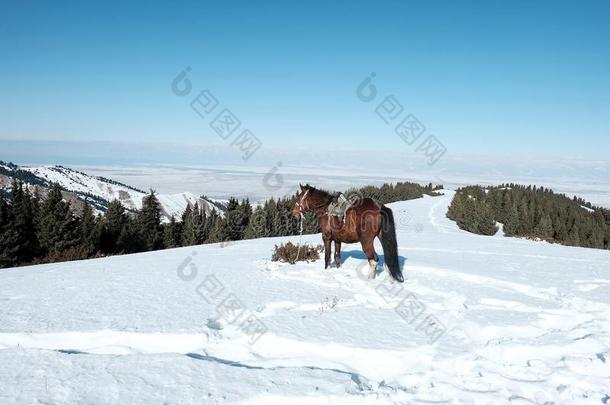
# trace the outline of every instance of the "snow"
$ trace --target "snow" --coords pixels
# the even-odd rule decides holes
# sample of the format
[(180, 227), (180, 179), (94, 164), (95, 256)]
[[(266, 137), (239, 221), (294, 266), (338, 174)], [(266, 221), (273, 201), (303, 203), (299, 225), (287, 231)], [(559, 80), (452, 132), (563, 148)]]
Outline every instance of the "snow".
[(496, 225), (498, 229), (494, 236), (496, 237), (500, 237), (501, 238), (506, 236), (504, 229), (504, 224), (496, 221), (495, 224)]
[(174, 216), (179, 219), (188, 205), (193, 206), (198, 203), (199, 208), (203, 208), (208, 214), (213, 211), (217, 211), (220, 215), (224, 214), (217, 207), (205, 199), (197, 197), (191, 193), (187, 192), (175, 194), (158, 194), (157, 197), (161, 205), (166, 218), (170, 218)]
[[(467, 403), (604, 403), (610, 394), (610, 251), (559, 246), (517, 238), (476, 236), (460, 230), (444, 215), (454, 192), (445, 190), (445, 195), (391, 204), (398, 228), (399, 252), (404, 263), (405, 284), (392, 283), (384, 271), (373, 281), (366, 278), (368, 266), (359, 245), (343, 245), (341, 269), (323, 270), (322, 261), (292, 265), (269, 262), (273, 245), (299, 237), (270, 238), (21, 268), (0, 270), (0, 403), (213, 403), (282, 404), (462, 402)], [(263, 326), (259, 334), (241, 326), (246, 318)], [(303, 236), (303, 242), (320, 243), (320, 235)], [(224, 311), (228, 302), (241, 303), (231, 311)]]
[[(59, 183), (65, 189), (79, 194), (91, 194), (110, 202), (118, 199), (127, 209), (141, 209), (143, 203), (142, 199), (147, 195), (130, 187), (109, 182), (101, 178), (92, 176), (82, 172), (59, 166), (39, 166), (35, 167), (22, 167), (22, 168), (51, 183)], [(205, 208), (207, 213), (214, 210), (221, 214), (220, 210), (208, 201), (189, 192), (184, 192), (173, 194), (156, 194), (161, 205), (164, 221), (168, 221), (172, 216), (179, 218), (188, 205), (192, 206), (196, 203)]]
[(81, 172), (55, 166), (43, 166), (39, 167), (24, 167), (22, 168), (52, 183), (58, 183), (67, 190), (75, 192), (86, 193), (90, 193), (103, 198), (108, 201), (119, 200), (129, 209), (139, 209), (142, 205), (142, 198), (145, 194), (126, 187), (108, 183), (94, 177), (89, 176)]

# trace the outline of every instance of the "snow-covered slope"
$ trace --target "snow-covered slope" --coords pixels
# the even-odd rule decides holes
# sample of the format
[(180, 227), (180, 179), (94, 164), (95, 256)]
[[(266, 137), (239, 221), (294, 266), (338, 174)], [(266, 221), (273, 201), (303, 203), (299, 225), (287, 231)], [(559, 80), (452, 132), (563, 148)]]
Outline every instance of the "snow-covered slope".
[(47, 180), (51, 184), (57, 183), (63, 188), (81, 194), (89, 193), (99, 197), (107, 201), (111, 201), (116, 199), (122, 202), (128, 209), (136, 209), (141, 208), (141, 198), (144, 192), (120, 183), (113, 183), (107, 179), (92, 177), (82, 172), (73, 170), (62, 166), (43, 166), (39, 167), (21, 167), (40, 178)]
[[(562, 246), (513, 238), (478, 236), (460, 230), (444, 216), (453, 193), (391, 204), (399, 230), (398, 239), (406, 280), (403, 285), (391, 283), (384, 272), (374, 280), (366, 280), (367, 264), (358, 245), (343, 245), (341, 269), (323, 270), (321, 262), (286, 265), (268, 261), (274, 244), (298, 237), (261, 239), (83, 261), (3, 270), (0, 278), (0, 403), (206, 403), (244, 402), (249, 403), (478, 403), (483, 404), (608, 403), (610, 390), (610, 252)], [(321, 236), (311, 235), (303, 239), (318, 244)]]
[[(131, 186), (102, 177), (89, 175), (85, 173), (62, 166), (49, 166), (23, 167), (3, 165), (5, 171), (23, 170), (30, 173), (34, 176), (25, 180), (31, 184), (48, 188), (53, 184), (58, 183), (62, 189), (73, 194), (77, 197), (92, 204), (99, 210), (103, 211), (112, 200), (119, 200), (127, 209), (140, 209), (142, 205), (142, 199), (147, 193)], [(222, 213), (222, 203), (193, 195), (188, 192), (175, 194), (158, 194), (158, 199), (161, 204), (163, 217), (167, 220), (173, 216), (179, 218), (187, 207), (196, 203), (208, 212), (215, 211)], [(8, 187), (10, 182), (5, 180), (0, 186)]]

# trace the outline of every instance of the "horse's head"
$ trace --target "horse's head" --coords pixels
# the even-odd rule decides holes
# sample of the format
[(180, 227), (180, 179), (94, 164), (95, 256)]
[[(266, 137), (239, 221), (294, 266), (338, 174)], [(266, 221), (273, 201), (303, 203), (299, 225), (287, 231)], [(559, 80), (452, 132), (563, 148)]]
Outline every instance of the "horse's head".
[(295, 218), (299, 219), (304, 213), (310, 209), (309, 201), (310, 193), (313, 188), (307, 184), (307, 185), (300, 185), (300, 191), (298, 195), (294, 206), (292, 210), (292, 214)]

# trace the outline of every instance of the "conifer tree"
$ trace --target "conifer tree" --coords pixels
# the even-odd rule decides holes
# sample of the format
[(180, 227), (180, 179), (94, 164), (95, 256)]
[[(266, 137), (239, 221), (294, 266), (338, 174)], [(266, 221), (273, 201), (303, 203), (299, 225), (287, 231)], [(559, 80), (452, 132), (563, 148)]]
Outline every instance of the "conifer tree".
[(215, 211), (211, 211), (209, 215), (205, 217), (204, 229), (204, 233), (205, 237), (204, 242), (207, 243), (211, 242), (212, 234), (213, 230), (221, 219), (220, 215)]
[(180, 224), (176, 221), (174, 216), (172, 216), (169, 223), (165, 224), (164, 229), (164, 248), (172, 248), (179, 247), (181, 243), (181, 233)]
[(198, 205), (196, 202), (193, 207), (188, 206), (183, 215), (182, 243), (183, 246), (189, 246), (196, 245), (202, 243), (200, 239), (198, 234), (201, 228), (199, 210)]
[(567, 240), (568, 244), (574, 245), (578, 245), (580, 241), (580, 234), (578, 230), (578, 226), (574, 223), (568, 234), (568, 238)]
[(128, 226), (129, 219), (122, 204), (117, 200), (113, 200), (109, 205), (102, 221), (99, 221), (100, 228), (100, 247), (103, 252), (108, 253), (116, 253), (125, 252), (127, 242), (125, 239), (129, 234), (123, 230)]
[(182, 215), (181, 243), (181, 246), (190, 246), (194, 244), (192, 236), (194, 234), (192, 216), (192, 209), (189, 203), (186, 208)]
[(504, 224), (504, 231), (506, 235), (514, 236), (519, 234), (519, 213), (516, 204), (513, 203), (510, 208)]
[(12, 203), (4, 206), (4, 230), (0, 235), (0, 267), (8, 267), (30, 262), (37, 254), (39, 250), (35, 232), (34, 219), (34, 213), (38, 210), (35, 206), (37, 200), (33, 199), (28, 190), (24, 190), (21, 182), (13, 180), (11, 191)]
[(553, 237), (553, 229), (552, 222), (548, 214), (544, 214), (536, 226), (534, 230), (534, 234), (538, 237), (545, 239), (549, 239)]
[(142, 236), (140, 227), (136, 220), (127, 215), (125, 224), (121, 230), (117, 242), (117, 247), (120, 249), (118, 253), (132, 253), (146, 251), (147, 249), (146, 242)]
[(235, 199), (230, 199), (223, 221), (222, 227), (216, 227), (216, 231), (214, 237), (223, 240), (241, 240), (245, 232), (247, 226), (249, 222), (252, 210), (248, 200), (243, 200), (241, 204)]
[(265, 236), (278, 236), (276, 222), (277, 206), (275, 201), (272, 197), (271, 199), (266, 201), (264, 205), (265, 217), (266, 218), (265, 223)]
[(3, 191), (0, 191), (0, 268), (9, 267), (15, 264), (15, 260), (11, 251), (11, 246), (10, 242), (13, 237), (11, 228), (12, 221), (10, 207), (6, 202), (6, 198)]
[(475, 210), (478, 212), (477, 216), (476, 227), (479, 234), (488, 235), (494, 235), (498, 230), (494, 218), (492, 209), (485, 204), (485, 203), (481, 201), (477, 201), (475, 205)]
[(8, 224), (8, 221), (9, 207), (6, 201), (4, 193), (1, 189), (0, 192), (0, 232), (4, 230)]
[(209, 236), (208, 217), (204, 208), (200, 209), (199, 219), (196, 228), (196, 232), (199, 243), (205, 243)]
[(40, 211), (38, 224), (39, 224), (38, 238), (43, 254), (59, 254), (70, 248), (77, 246), (80, 242), (81, 238), (78, 218), (74, 216), (69, 204), (63, 201), (63, 197), (59, 185), (55, 183), (42, 203)]
[(262, 206), (258, 205), (254, 210), (251, 216), (243, 237), (245, 239), (251, 239), (263, 237), (265, 236), (265, 228), (266, 222), (265, 213)]
[(196, 203), (193, 210), (192, 214), (193, 232), (193, 244), (198, 245), (204, 243), (205, 239), (205, 218), (204, 209), (199, 207), (198, 203)]
[(161, 224), (161, 206), (153, 190), (150, 190), (149, 194), (142, 199), (142, 209), (137, 213), (136, 220), (141, 240), (143, 241), (144, 249), (150, 251), (160, 249), (163, 245), (163, 230)]
[(96, 220), (92, 208), (89, 204), (85, 203), (84, 205), (80, 222), (80, 242), (82, 245), (90, 247), (92, 249), (96, 249), (98, 244), (96, 233)]

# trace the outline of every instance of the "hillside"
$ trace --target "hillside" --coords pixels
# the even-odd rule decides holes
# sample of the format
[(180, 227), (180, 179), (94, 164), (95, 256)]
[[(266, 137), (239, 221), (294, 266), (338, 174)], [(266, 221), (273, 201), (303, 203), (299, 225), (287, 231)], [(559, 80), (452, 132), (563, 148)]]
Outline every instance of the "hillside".
[(565, 245), (604, 249), (610, 249), (610, 210), (595, 206), (579, 197), (570, 198), (563, 194), (558, 194), (547, 188), (511, 184), (494, 187), (468, 186), (458, 189), (446, 215), (456, 222), (461, 229), (484, 235), (494, 235), (498, 230), (497, 223), (503, 224), (503, 231), (508, 236), (526, 237), (560, 243)]
[[(359, 245), (344, 245), (342, 251), (343, 268), (324, 271), (321, 262), (282, 265), (268, 261), (274, 244), (299, 237), (267, 238), (73, 262), (0, 270), (0, 403), (229, 403), (386, 403), (443, 402), (532, 404), (537, 403), (606, 403), (610, 397), (610, 265), (610, 251), (578, 248), (514, 238), (480, 236), (463, 231), (444, 216), (455, 192), (443, 191), (444, 195), (388, 204), (394, 210), (398, 231), (399, 252), (404, 262), (405, 285), (391, 284), (383, 273), (372, 281), (365, 279), (367, 265)], [(319, 244), (320, 235), (307, 235), (303, 240)], [(246, 330), (239, 327), (245, 319), (254, 320)], [(263, 324), (259, 334), (251, 327), (258, 321)]]
[[(51, 166), (20, 166), (0, 161), (0, 189), (8, 190), (13, 178), (21, 180), (32, 189), (45, 194), (54, 183), (58, 183), (64, 192), (64, 198), (78, 208), (85, 202), (91, 204), (98, 210), (104, 212), (111, 201), (116, 200), (120, 201), (124, 207), (130, 210), (136, 210), (142, 208), (142, 199), (147, 193), (143, 190), (138, 189), (116, 181), (99, 176), (90, 176), (85, 173), (59, 165)], [(158, 194), (157, 197), (162, 207), (162, 214), (165, 220), (169, 220), (171, 216), (180, 217), (188, 204), (192, 206), (196, 203), (208, 213), (214, 211), (221, 213), (224, 208), (223, 203), (202, 197), (197, 197), (188, 192), (174, 194)]]

